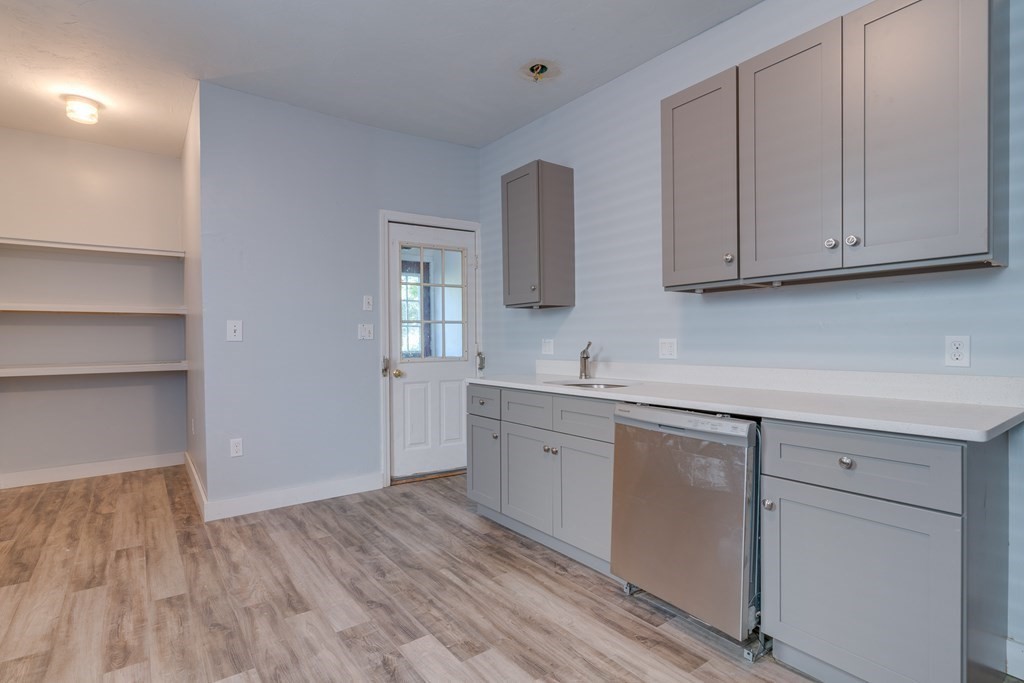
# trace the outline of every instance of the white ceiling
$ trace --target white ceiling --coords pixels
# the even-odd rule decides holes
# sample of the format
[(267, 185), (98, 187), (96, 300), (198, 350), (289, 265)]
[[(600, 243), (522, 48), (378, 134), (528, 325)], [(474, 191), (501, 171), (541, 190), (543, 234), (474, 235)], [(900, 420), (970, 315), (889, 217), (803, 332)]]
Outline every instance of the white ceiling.
[[(482, 146), (553, 110), (760, 1), (757, 0), (295, 0), (0, 0), (0, 125), (170, 155), (179, 155), (197, 79), (378, 127), (471, 146)], [(105, 104), (98, 126), (82, 126), (64, 118), (60, 94), (86, 95)], [(537, 60), (552, 60), (561, 70), (561, 76), (536, 84), (520, 75), (520, 67)]]

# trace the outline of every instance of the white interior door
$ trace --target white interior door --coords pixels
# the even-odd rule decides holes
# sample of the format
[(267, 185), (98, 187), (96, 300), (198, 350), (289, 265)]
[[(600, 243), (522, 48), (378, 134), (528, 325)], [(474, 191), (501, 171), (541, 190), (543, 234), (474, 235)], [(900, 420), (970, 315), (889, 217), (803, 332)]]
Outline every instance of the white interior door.
[(396, 223), (390, 223), (388, 240), (389, 352), (390, 363), (391, 477), (396, 478), (466, 467), (465, 402), (464, 379), (475, 375), (476, 330), (476, 232)]

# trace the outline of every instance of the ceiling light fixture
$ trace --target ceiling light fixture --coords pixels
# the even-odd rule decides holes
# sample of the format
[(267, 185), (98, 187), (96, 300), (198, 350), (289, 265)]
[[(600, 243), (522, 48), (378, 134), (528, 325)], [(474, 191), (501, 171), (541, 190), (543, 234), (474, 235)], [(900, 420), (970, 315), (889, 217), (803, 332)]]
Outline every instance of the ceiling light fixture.
[(90, 125), (98, 123), (98, 112), (101, 105), (97, 102), (88, 98), (76, 95), (63, 95), (62, 97), (66, 104), (66, 116), (74, 122)]

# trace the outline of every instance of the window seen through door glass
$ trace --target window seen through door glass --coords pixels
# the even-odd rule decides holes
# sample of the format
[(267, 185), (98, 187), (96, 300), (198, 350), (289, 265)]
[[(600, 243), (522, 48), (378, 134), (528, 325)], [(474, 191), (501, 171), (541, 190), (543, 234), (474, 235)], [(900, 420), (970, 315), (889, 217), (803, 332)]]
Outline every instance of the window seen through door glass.
[(402, 359), (462, 359), (466, 358), (465, 341), (465, 285), (463, 276), (465, 253), (459, 249), (445, 249), (424, 245), (402, 245), (400, 251), (401, 262), (400, 277), (401, 353)]

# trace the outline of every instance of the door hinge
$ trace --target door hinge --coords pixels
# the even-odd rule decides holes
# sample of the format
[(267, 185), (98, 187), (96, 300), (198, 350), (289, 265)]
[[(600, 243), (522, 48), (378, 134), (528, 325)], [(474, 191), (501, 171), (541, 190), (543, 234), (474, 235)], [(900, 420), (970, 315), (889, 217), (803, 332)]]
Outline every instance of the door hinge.
[(383, 355), (382, 359), (381, 370), (381, 376), (386, 378), (388, 373), (389, 367), (389, 357)]

